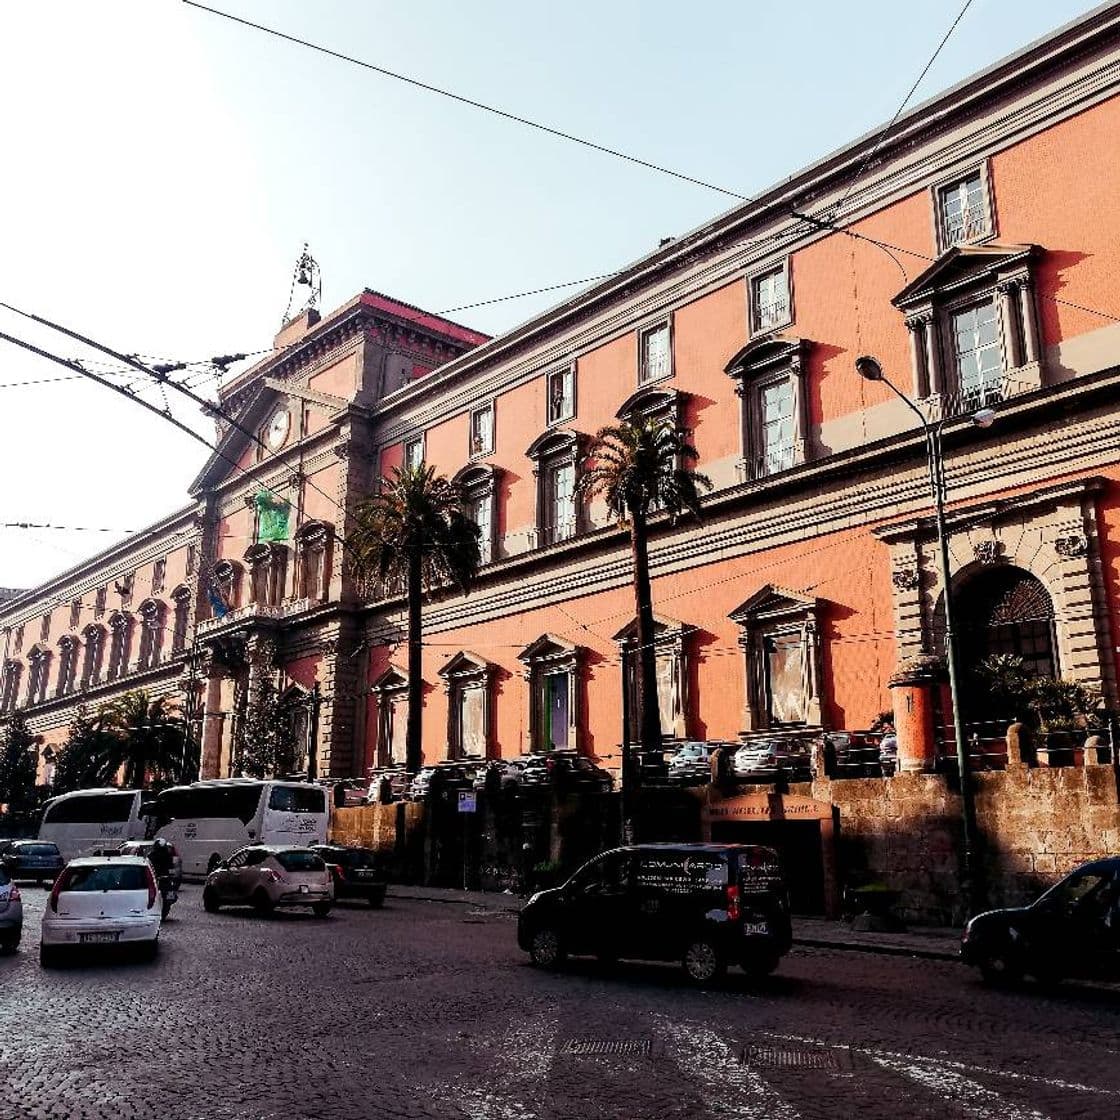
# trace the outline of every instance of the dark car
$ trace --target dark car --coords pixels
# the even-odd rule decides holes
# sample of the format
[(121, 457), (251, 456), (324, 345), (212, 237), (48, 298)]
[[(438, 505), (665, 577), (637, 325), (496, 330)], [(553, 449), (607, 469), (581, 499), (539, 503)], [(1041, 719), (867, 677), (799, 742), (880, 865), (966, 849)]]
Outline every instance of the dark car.
[(572, 751), (551, 751), (525, 756), (521, 759), (522, 767), (521, 783), (525, 786), (541, 786), (552, 783), (561, 788), (581, 787), (601, 792), (610, 792), (613, 786), (613, 779), (608, 771), (596, 765), (591, 759)]
[(474, 781), (474, 789), (479, 792), (496, 787), (503, 791), (515, 790), (521, 783), (525, 764), (520, 759), (497, 759), (487, 763), (477, 771)]
[(519, 914), (518, 943), (538, 967), (557, 968), (568, 954), (593, 955), (604, 959), (679, 960), (689, 978), (700, 985), (716, 981), (732, 962), (756, 977), (770, 973), (792, 944), (788, 897), (776, 852), (757, 845), (664, 843), (630, 846), (602, 853), (579, 869), (562, 887), (533, 894)]
[(48, 882), (53, 883), (64, 866), (64, 861), (56, 844), (37, 840), (10, 840), (0, 842), (0, 863), (13, 880), (33, 880), (41, 886)]
[(411, 781), (405, 796), (409, 801), (423, 801), (433, 798), (448, 799), (454, 791), (473, 789), (476, 772), (481, 763), (477, 761), (443, 761), (434, 766), (422, 768)]
[(376, 867), (376, 853), (370, 849), (337, 845), (311, 845), (312, 850), (318, 853), (332, 874), (335, 900), (350, 898), (364, 900), (372, 907), (382, 907), (386, 892), (386, 880)]
[(1048, 983), (1066, 978), (1120, 980), (1120, 858), (1114, 857), (1087, 863), (1068, 875), (1029, 906), (988, 911), (970, 919), (962, 935), (961, 952), (963, 962), (979, 968), (988, 983), (1013, 983), (1028, 974)]

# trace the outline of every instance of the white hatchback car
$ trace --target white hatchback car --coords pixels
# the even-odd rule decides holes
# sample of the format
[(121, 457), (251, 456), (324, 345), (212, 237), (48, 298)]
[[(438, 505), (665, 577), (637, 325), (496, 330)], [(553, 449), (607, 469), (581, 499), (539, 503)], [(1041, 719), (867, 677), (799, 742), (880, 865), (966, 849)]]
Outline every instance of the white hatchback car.
[(134, 945), (150, 958), (156, 955), (161, 922), (162, 902), (154, 874), (148, 860), (141, 856), (81, 857), (69, 862), (56, 881), (43, 916), (41, 928), (40, 962), (44, 967), (56, 963), (61, 953), (97, 946)]

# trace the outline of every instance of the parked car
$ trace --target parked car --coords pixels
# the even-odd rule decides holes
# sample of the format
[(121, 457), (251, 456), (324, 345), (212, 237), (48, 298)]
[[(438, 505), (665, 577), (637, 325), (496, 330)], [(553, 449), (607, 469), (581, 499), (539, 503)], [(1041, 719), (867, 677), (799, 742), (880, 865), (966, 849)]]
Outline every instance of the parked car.
[(142, 856), (77, 857), (69, 862), (55, 881), (41, 924), (40, 962), (44, 967), (56, 964), (61, 953), (106, 946), (127, 944), (139, 948), (150, 958), (157, 953), (161, 918), (162, 902), (151, 864)]
[(0, 867), (0, 952), (14, 952), (18, 946), (21, 939), (23, 922), (23, 912), (21, 896), (18, 887), (6, 870)]
[(49, 881), (53, 883), (64, 865), (58, 846), (54, 843), (35, 840), (10, 840), (0, 842), (0, 863), (14, 880), (33, 880), (40, 886)]
[(437, 789), (442, 793), (473, 788), (477, 771), (482, 764), (477, 761), (445, 761), (431, 767), (423, 767), (411, 781), (405, 798), (411, 801), (423, 801)]
[(977, 967), (987, 983), (1015, 983), (1028, 974), (1050, 983), (1066, 978), (1120, 980), (1120, 856), (1083, 864), (1028, 906), (987, 911), (972, 918), (963, 930), (960, 953), (965, 964)]
[(561, 788), (582, 787), (601, 792), (610, 792), (614, 783), (610, 773), (597, 765), (589, 758), (572, 751), (552, 751), (524, 756), (519, 760), (522, 764), (522, 784), (526, 786), (541, 786), (553, 783)]
[(688, 741), (683, 743), (670, 758), (668, 764), (668, 777), (672, 782), (682, 784), (704, 784), (710, 780), (710, 758), (718, 743), (713, 742)]
[(367, 901), (371, 907), (381, 907), (384, 901), (387, 885), (386, 880), (377, 867), (376, 854), (372, 849), (337, 845), (313, 845), (312, 849), (322, 857), (332, 875), (335, 899), (352, 898)]
[(733, 755), (731, 768), (734, 776), (740, 779), (762, 778), (771, 780), (781, 777), (799, 779), (807, 779), (810, 775), (810, 761), (808, 751), (802, 744), (775, 739), (767, 739), (744, 744)]
[(312, 849), (278, 845), (250, 845), (240, 849), (218, 864), (215, 870), (206, 878), (203, 893), (203, 905), (208, 912), (216, 912), (224, 905), (249, 905), (261, 913), (270, 913), (277, 907), (310, 907), (316, 916), (325, 918), (330, 911), (334, 895), (332, 877), (322, 857)]
[(570, 954), (591, 954), (604, 959), (679, 960), (689, 978), (700, 985), (715, 982), (732, 961), (757, 977), (771, 972), (792, 944), (788, 896), (776, 853), (767, 847), (735, 844), (667, 843), (624, 847), (601, 854), (580, 868), (562, 887), (535, 893), (519, 913), (518, 944), (538, 967), (555, 968)]
[[(502, 790), (516, 789), (521, 783), (525, 766), (524, 760), (519, 759), (499, 759), (488, 762), (477, 770), (473, 784), (476, 791), (481, 792), (487, 788), (487, 784), (496, 780)], [(490, 778), (491, 773), (496, 774), (496, 778)]]
[(369, 774), (369, 784), (367, 794), (367, 800), (369, 804), (379, 803), (382, 796), (382, 781), (388, 781), (391, 801), (405, 800), (412, 779), (403, 766), (372, 769)]

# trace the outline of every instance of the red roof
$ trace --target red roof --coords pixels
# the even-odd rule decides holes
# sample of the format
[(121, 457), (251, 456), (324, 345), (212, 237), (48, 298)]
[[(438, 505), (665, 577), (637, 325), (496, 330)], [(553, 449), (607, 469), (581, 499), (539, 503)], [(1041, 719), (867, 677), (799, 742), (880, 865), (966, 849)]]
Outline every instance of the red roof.
[(361, 300), (363, 305), (391, 314), (399, 318), (413, 322), (427, 330), (440, 333), (447, 337), (472, 346), (480, 345), (490, 340), (490, 336), (461, 325), (450, 320), (368, 289), (362, 293)]

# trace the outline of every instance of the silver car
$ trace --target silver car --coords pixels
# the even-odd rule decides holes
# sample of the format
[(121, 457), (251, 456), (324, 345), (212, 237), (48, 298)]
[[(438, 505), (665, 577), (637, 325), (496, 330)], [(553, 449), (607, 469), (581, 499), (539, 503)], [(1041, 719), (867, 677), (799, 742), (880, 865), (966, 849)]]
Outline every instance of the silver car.
[(772, 739), (754, 742), (744, 745), (735, 753), (732, 763), (732, 771), (737, 778), (775, 778), (782, 776), (795, 779), (809, 776), (810, 764), (808, 752), (800, 744), (791, 744)]
[(21, 940), (23, 921), (23, 910), (20, 891), (5, 869), (0, 868), (0, 952), (10, 953), (16, 950)]
[(222, 860), (206, 880), (203, 892), (203, 905), (208, 912), (216, 912), (224, 905), (249, 905), (261, 913), (269, 913), (278, 907), (310, 907), (317, 917), (326, 917), (332, 906), (334, 895), (331, 875), (322, 857), (311, 849), (284, 845), (250, 845), (235, 852), (228, 859)]

